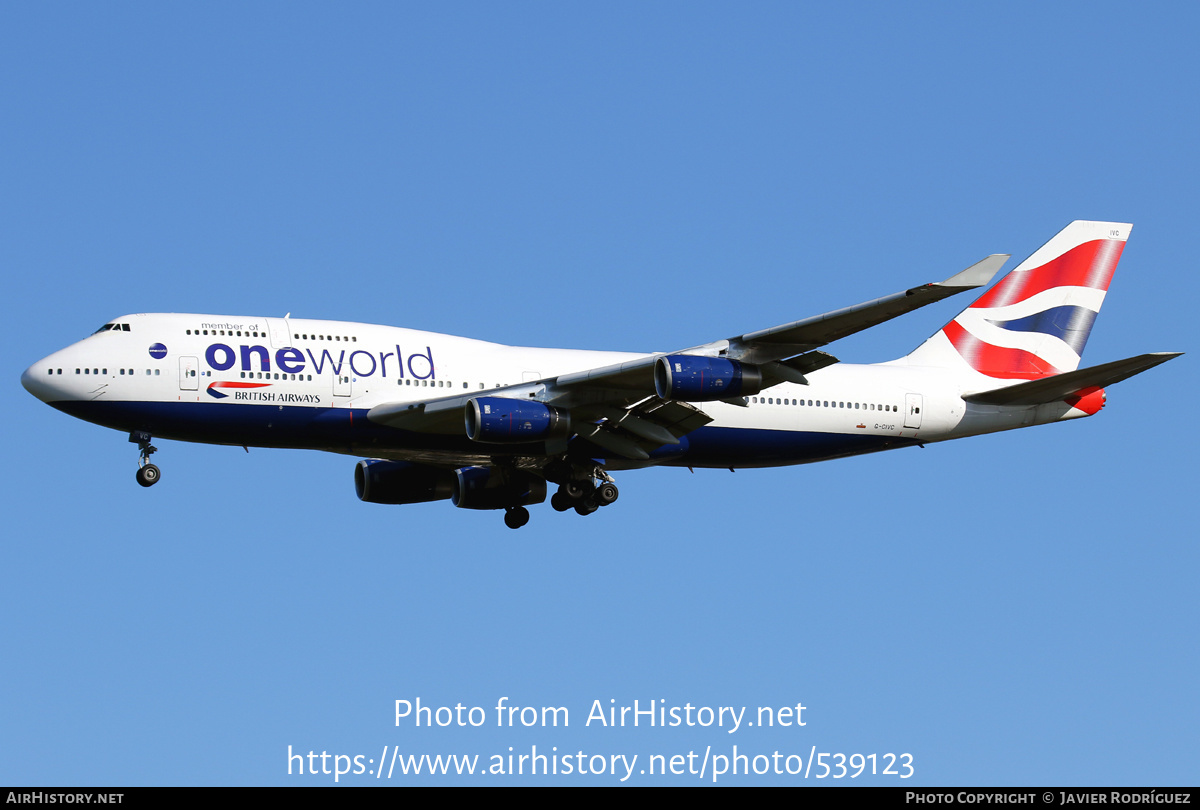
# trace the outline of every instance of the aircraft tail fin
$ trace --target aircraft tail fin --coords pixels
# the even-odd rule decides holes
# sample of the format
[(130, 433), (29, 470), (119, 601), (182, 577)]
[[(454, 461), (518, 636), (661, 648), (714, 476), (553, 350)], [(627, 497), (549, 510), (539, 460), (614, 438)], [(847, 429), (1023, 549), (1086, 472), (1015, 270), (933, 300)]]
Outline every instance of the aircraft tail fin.
[(908, 364), (958, 368), (993, 380), (1033, 380), (1075, 371), (1132, 226), (1125, 223), (1074, 221), (1067, 226), (906, 358)]

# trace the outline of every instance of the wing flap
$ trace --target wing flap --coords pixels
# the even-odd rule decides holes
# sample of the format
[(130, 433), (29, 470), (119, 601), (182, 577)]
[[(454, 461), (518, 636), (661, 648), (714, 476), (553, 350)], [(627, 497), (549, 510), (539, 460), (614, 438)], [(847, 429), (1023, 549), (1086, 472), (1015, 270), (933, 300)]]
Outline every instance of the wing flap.
[(692, 405), (683, 402), (663, 400), (653, 395), (627, 409), (602, 406), (595, 413), (604, 420), (579, 431), (579, 436), (623, 457), (645, 461), (651, 452), (663, 446), (678, 445), (683, 436), (710, 422), (712, 418)]

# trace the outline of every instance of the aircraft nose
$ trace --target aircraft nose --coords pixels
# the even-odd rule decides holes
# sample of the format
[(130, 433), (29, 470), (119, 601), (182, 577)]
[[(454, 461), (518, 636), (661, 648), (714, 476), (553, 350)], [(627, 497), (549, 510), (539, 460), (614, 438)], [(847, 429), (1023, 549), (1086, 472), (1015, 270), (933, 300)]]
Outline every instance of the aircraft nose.
[(55, 377), (51, 372), (53, 371), (46, 359), (27, 368), (21, 375), (22, 386), (31, 394), (44, 402), (49, 402), (56, 398), (58, 391), (54, 383)]

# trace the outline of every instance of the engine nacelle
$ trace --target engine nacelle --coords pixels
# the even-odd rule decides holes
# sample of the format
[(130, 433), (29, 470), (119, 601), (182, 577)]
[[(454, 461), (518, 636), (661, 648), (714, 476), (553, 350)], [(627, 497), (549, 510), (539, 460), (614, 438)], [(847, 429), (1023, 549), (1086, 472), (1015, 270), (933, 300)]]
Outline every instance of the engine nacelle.
[(455, 477), (453, 471), (406, 462), (373, 459), (360, 461), (355, 468), (355, 487), (358, 498), (365, 502), (388, 504), (412, 504), (446, 499), (452, 496)]
[(474, 441), (490, 443), (515, 443), (542, 440), (557, 437), (566, 437), (570, 435), (570, 417), (568, 412), (537, 401), (494, 397), (478, 397), (468, 402), (464, 409), (466, 434)]
[(673, 355), (659, 358), (655, 365), (654, 376), (656, 392), (660, 398), (687, 401), (716, 401), (733, 397), (753, 395), (762, 390), (762, 378), (759, 369), (755, 366), (728, 359), (686, 355)]
[(452, 501), (456, 507), (486, 510), (541, 503), (546, 499), (546, 481), (538, 476), (522, 471), (482, 467), (466, 467), (456, 470), (453, 485)]

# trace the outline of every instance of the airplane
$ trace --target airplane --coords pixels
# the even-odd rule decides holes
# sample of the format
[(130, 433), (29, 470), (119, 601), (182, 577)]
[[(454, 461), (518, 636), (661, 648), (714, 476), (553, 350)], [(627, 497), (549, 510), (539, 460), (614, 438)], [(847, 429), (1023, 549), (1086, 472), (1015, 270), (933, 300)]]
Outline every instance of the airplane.
[(137, 314), (117, 317), (86, 338), (31, 365), (21, 377), (31, 395), (72, 416), (127, 433), (139, 449), (137, 483), (150, 488), (162, 475), (150, 460), (156, 438), (245, 447), (299, 448), (362, 456), (354, 471), (356, 494), (365, 503), (408, 504), (448, 499), (461, 508), (504, 511), (505, 524), (514, 530), (529, 522), (528, 506), (545, 502), (549, 484), (558, 485), (550, 506), (586, 516), (618, 500), (613, 472), (655, 466), (735, 469), (808, 463), (1090, 416), (1105, 407), (1105, 388), (1180, 355), (1152, 352), (1080, 370), (1081, 355), (1132, 226), (1124, 223), (1074, 221), (911, 353), (892, 361), (868, 365), (843, 364), (823, 346), (949, 296), (986, 285), (1010, 256), (994, 254), (941, 282), (926, 284), (847, 308), (673, 352), (644, 354), (517, 347), (398, 327), (284, 317), (237, 317), (183, 314)]

